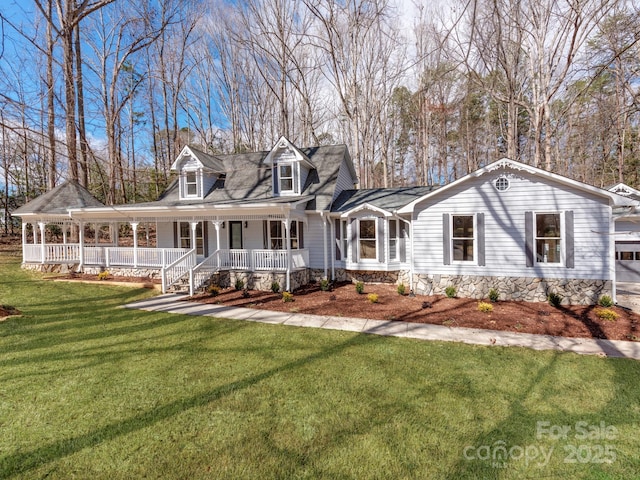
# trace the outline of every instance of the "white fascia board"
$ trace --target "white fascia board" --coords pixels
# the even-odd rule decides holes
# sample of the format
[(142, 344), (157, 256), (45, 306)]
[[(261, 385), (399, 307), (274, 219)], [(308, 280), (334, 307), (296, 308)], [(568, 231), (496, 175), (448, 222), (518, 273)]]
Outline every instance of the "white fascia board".
[(386, 217), (390, 217), (393, 216), (392, 212), (383, 209), (366, 203), (355, 207), (350, 210), (346, 211), (339, 216), (342, 218), (346, 218), (353, 214), (363, 210), (369, 210), (374, 211), (380, 213)]
[(555, 173), (549, 172), (545, 170), (505, 158), (503, 158), (471, 173), (453, 182), (443, 186), (413, 201), (404, 207), (398, 210), (398, 213), (413, 213), (415, 206), (426, 199), (432, 197), (439, 195), (460, 184), (494, 171), (501, 169), (509, 169), (519, 171), (525, 171), (533, 175), (545, 178), (574, 188), (578, 190), (597, 195), (601, 197), (609, 199), (611, 206), (620, 206), (629, 205), (632, 201), (622, 196), (597, 187), (586, 184)]

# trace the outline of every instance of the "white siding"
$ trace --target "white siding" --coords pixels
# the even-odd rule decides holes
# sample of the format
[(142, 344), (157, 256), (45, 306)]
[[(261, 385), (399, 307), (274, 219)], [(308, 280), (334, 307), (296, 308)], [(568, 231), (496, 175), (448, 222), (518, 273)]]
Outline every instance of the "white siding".
[(157, 222), (157, 248), (174, 248), (174, 237), (173, 222)]
[[(611, 279), (611, 265), (609, 225), (610, 209), (607, 198), (586, 193), (519, 171), (509, 175), (510, 189), (499, 193), (493, 185), (493, 181), (504, 172), (496, 171), (465, 182), (439, 195), (435, 195), (416, 206), (414, 227), (415, 273), (437, 274), (567, 278)], [(569, 210), (574, 211), (575, 268), (553, 265), (526, 266), (525, 241), (525, 212), (563, 212)], [(443, 214), (473, 214), (484, 212), (485, 226), (485, 266), (462, 264), (443, 265)]]
[[(320, 269), (324, 268), (324, 255), (323, 230), (323, 226), (322, 224), (324, 220), (319, 214), (309, 214), (307, 227), (304, 239), (305, 243), (305, 247), (309, 252), (309, 265), (311, 268)], [(328, 242), (327, 247), (328, 269), (331, 265), (331, 253)], [(330, 225), (327, 224), (325, 242), (327, 240), (330, 234)]]
[(353, 178), (345, 160), (343, 160), (340, 167), (336, 181), (336, 185), (332, 201), (344, 190), (350, 190), (355, 188), (354, 184), (358, 179)]

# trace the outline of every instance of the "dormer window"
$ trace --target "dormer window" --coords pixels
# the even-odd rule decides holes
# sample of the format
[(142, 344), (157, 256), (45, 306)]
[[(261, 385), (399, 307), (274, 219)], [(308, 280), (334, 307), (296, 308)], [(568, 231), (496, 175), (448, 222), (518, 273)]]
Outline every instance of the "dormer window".
[(181, 197), (186, 199), (187, 198), (202, 198), (201, 190), (201, 175), (199, 171), (184, 171), (181, 176)]
[(294, 193), (294, 187), (293, 164), (281, 164), (279, 169), (280, 173), (280, 193)]

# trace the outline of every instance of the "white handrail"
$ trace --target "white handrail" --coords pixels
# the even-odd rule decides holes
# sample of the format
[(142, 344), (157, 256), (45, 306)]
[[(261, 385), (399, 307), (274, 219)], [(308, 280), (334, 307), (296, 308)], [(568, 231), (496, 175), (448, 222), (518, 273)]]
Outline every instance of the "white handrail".
[(166, 267), (162, 268), (162, 289), (163, 293), (166, 293), (167, 289), (192, 269), (196, 262), (196, 249), (191, 249), (184, 255)]

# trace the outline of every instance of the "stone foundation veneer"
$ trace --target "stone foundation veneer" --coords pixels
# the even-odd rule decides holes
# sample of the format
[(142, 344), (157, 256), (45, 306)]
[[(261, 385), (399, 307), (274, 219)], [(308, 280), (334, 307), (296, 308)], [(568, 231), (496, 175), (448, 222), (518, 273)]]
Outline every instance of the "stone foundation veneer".
[[(266, 291), (271, 291), (272, 282), (278, 282), (281, 291), (286, 290), (286, 273), (282, 272), (258, 272), (236, 271), (222, 271), (215, 274), (208, 283), (217, 285), (223, 288), (234, 287), (237, 280), (242, 280), (244, 287), (251, 290)], [(301, 269), (290, 272), (290, 290), (294, 291), (304, 285), (309, 283), (309, 269)]]
[(456, 287), (458, 297), (481, 299), (487, 298), (489, 290), (493, 288), (499, 292), (501, 300), (511, 300), (533, 302), (546, 302), (550, 293), (561, 295), (563, 305), (573, 304), (586, 305), (596, 304), (602, 295), (612, 296), (613, 286), (611, 280), (567, 279), (520, 277), (466, 276), (446, 275), (414, 274), (414, 287), (415, 293), (423, 295), (445, 295), (445, 289), (450, 286)]

